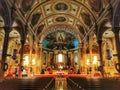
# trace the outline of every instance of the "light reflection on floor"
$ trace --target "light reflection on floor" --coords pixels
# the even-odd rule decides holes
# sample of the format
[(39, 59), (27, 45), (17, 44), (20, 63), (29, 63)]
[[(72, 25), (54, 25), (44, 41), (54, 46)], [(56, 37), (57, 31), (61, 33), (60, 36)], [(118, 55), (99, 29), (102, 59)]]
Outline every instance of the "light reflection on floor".
[(66, 78), (63, 78), (59, 77), (61, 78), (56, 78), (55, 85), (55, 90), (71, 90), (71, 89), (67, 87), (67, 83)]

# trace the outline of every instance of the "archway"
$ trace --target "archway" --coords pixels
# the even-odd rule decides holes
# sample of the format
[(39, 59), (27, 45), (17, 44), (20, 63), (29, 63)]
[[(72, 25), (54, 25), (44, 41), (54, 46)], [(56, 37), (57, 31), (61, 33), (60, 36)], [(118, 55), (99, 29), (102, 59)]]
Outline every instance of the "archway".
[[(67, 70), (71, 68), (75, 69), (74, 70), (74, 73), (76, 72), (75, 70), (78, 69), (79, 63), (78, 47), (79, 41), (77, 37), (73, 32), (68, 32), (67, 29), (65, 30), (58, 28), (56, 29), (58, 30), (51, 31), (45, 34), (45, 35), (42, 42), (43, 46), (42, 59), (42, 65), (45, 65), (41, 68), (48, 69), (46, 68), (51, 68), (58, 71), (59, 70)], [(66, 73), (68, 73), (67, 71)]]

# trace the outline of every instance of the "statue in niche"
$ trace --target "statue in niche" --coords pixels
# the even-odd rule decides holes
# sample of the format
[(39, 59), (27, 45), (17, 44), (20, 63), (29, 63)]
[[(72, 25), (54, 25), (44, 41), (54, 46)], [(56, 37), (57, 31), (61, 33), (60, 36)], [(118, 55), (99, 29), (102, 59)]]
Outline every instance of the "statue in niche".
[(58, 42), (63, 42), (65, 39), (64, 32), (59, 32), (58, 31), (57, 36), (56, 38)]
[(62, 42), (63, 40), (62, 34), (60, 32), (60, 35), (58, 39), (58, 41)]

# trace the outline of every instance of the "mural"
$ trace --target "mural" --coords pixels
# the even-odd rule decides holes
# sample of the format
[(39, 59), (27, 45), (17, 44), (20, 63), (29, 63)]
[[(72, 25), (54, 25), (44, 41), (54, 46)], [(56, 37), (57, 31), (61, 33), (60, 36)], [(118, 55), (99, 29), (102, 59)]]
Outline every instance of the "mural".
[(68, 49), (77, 48), (78, 46), (78, 40), (73, 34), (69, 32), (70, 33), (63, 31), (58, 31), (50, 33), (44, 38), (43, 42), (44, 48), (55, 49)]

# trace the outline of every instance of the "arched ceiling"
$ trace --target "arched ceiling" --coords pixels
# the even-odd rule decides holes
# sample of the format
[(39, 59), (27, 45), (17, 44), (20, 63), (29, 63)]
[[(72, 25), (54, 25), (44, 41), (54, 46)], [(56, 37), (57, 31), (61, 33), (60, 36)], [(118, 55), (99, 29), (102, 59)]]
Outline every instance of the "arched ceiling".
[(60, 25), (62, 27), (64, 25), (69, 25), (69, 27), (76, 28), (72, 31), (75, 32), (79, 31), (78, 32), (78, 33), (81, 38), (84, 37), (85, 34), (96, 20), (97, 16), (91, 11), (90, 6), (88, 3), (88, 1), (83, 0), (79, 1), (75, 0), (49, 0), (47, 1), (42, 1), (44, 2), (34, 4), (29, 12), (26, 12), (26, 17), (29, 23), (31, 23), (32, 26), (34, 30), (37, 34), (41, 34), (44, 35), (40, 32), (45, 32), (45, 29), (46, 31), (48, 27), (53, 26)]
[[(98, 25), (102, 22), (101, 20), (105, 18), (106, 18), (106, 16), (110, 17), (108, 8), (109, 10), (109, 8), (111, 4), (113, 8), (116, 0), (9, 0), (7, 1), (9, 6), (15, 8), (14, 11), (15, 11), (13, 15), (15, 20), (18, 18), (21, 19), (21, 20), (23, 23), (28, 25), (28, 29), (32, 30), (32, 32), (42, 43), (43, 37), (44, 37), (48, 35), (49, 33), (53, 32), (57, 25), (59, 28), (66, 27), (68, 27), (72, 29), (72, 31), (77, 38), (78, 38), (79, 42), (83, 41), (86, 36), (95, 29), (96, 24)], [(106, 32), (109, 33), (108, 35), (112, 36), (114, 35), (111, 35), (111, 29), (110, 29)], [(111, 28), (111, 23), (109, 23), (104, 26), (109, 27)], [(17, 26), (16, 22), (14, 20), (14, 22), (13, 26)], [(104, 37), (110, 37), (105, 35), (104, 35)], [(67, 28), (63, 30), (68, 30)], [(53, 27), (52, 28), (52, 29), (49, 28)], [(110, 26), (107, 26), (108, 25)]]

